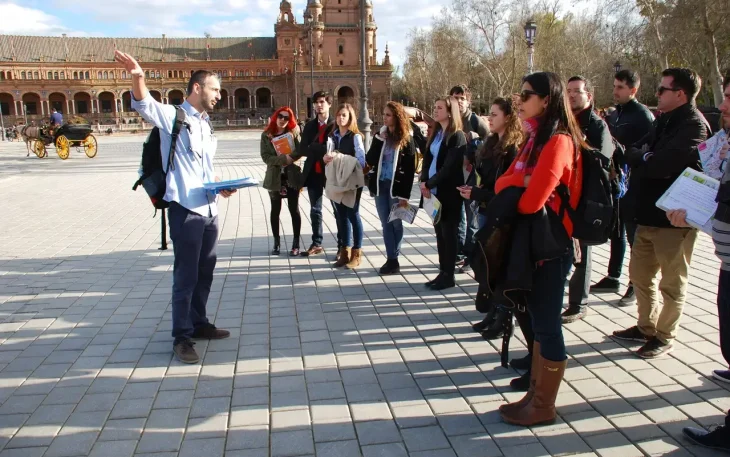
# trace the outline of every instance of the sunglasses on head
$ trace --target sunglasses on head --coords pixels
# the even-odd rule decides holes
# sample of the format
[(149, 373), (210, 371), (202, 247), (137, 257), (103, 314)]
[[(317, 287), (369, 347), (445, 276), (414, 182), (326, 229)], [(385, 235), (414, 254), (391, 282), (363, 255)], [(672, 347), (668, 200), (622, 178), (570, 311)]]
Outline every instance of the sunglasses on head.
[(660, 85), (657, 89), (657, 94), (660, 96), (664, 94), (664, 92), (669, 91), (676, 92), (681, 90), (683, 89), (677, 88), (672, 88), (661, 86)]
[(523, 90), (520, 94), (520, 98), (522, 102), (526, 102), (527, 101), (534, 95), (542, 96), (541, 95), (541, 94), (535, 91), (529, 90)]
[(288, 120), (289, 120), (289, 116), (285, 114), (281, 113), (279, 113), (277, 117), (279, 118), (277, 119)]

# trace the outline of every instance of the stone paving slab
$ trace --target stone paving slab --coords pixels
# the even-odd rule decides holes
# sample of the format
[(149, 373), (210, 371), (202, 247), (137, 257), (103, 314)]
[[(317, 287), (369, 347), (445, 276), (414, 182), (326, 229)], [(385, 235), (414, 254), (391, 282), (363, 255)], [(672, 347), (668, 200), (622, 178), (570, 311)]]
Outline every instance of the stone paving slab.
[[(221, 203), (218, 261), (208, 307), (210, 320), (232, 331), (231, 339), (196, 343), (203, 363), (185, 366), (171, 357), (171, 250), (160, 251), (160, 225), (143, 192), (132, 192), (143, 136), (99, 137), (99, 155), (93, 160), (75, 151), (63, 162), (51, 150), (49, 159), (26, 158), (22, 143), (0, 143), (0, 192), (4, 195), (0, 223), (0, 457), (194, 456), (441, 457), (571, 455), (714, 455), (685, 441), (681, 427), (720, 424), (730, 404), (728, 386), (711, 379), (711, 371), (725, 365), (718, 343), (716, 300), (718, 266), (710, 238), (700, 235), (690, 272), (688, 298), (675, 351), (666, 358), (648, 361), (633, 356), (634, 347), (610, 340), (611, 331), (635, 323), (635, 307), (617, 308), (618, 294), (591, 296), (588, 318), (563, 328), (570, 360), (557, 402), (559, 417), (555, 425), (525, 428), (502, 423), (497, 406), (523, 396), (509, 390), (509, 380), (518, 373), (501, 367), (497, 347), (471, 331), (469, 323), (481, 318), (472, 305), (477, 283), (459, 274), (457, 288), (435, 293), (422, 285), (438, 272), (434, 232), (423, 214), (405, 229), (401, 275), (382, 278), (376, 272), (384, 260), (381, 227), (371, 198), (365, 195), (361, 207), (365, 233), (363, 265), (357, 271), (333, 270), (335, 218), (325, 210), (326, 255), (309, 258), (270, 257), (269, 200), (263, 188), (246, 189)], [(265, 168), (259, 157), (257, 132), (220, 133), (216, 168), (223, 179), (247, 176), (263, 179)], [(609, 246), (594, 247), (594, 281), (605, 273)], [(305, 248), (310, 239), (309, 206), (306, 191), (300, 199)], [(291, 245), (291, 221), (286, 210), (282, 211), (283, 253)], [(513, 343), (513, 356), (522, 356), (526, 350), (518, 334)]]

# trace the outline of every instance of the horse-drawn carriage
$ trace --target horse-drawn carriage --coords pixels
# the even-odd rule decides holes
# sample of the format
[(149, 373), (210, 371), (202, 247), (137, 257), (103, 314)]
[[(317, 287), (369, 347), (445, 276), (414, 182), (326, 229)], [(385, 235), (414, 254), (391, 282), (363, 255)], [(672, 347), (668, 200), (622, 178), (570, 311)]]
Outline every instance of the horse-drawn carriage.
[(31, 150), (40, 158), (47, 157), (46, 147), (51, 145), (55, 146), (58, 155), (63, 161), (69, 157), (71, 147), (82, 148), (87, 157), (92, 158), (96, 156), (97, 152), (97, 141), (92, 132), (92, 127), (88, 124), (75, 124), (67, 123), (52, 131), (48, 128), (29, 126), (24, 127), (21, 132), (22, 135), (26, 141), (31, 143)]

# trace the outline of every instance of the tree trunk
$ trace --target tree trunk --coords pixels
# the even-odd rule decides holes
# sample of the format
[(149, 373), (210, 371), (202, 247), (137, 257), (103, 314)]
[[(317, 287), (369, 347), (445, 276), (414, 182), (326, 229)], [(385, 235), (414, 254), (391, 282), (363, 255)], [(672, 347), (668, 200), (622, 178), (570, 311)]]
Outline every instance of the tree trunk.
[(709, 15), (707, 5), (707, 0), (702, 0), (701, 2), (703, 27), (706, 38), (709, 53), (708, 58), (709, 84), (712, 90), (715, 106), (718, 107), (723, 101), (723, 78), (719, 63), (717, 46), (714, 31), (710, 26)]

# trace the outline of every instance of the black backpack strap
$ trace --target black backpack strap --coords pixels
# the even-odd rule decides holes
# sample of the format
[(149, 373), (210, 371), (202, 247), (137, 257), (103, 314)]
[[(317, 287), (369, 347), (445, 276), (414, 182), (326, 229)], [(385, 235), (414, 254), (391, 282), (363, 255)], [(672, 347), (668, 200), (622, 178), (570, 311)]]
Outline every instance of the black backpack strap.
[(168, 167), (165, 173), (171, 169), (174, 170), (174, 157), (176, 149), (176, 144), (179, 133), (181, 129), (185, 122), (184, 122), (186, 114), (185, 110), (181, 106), (175, 105), (176, 110), (176, 114), (174, 122), (172, 127), (171, 138), (171, 142), (168, 159)]

